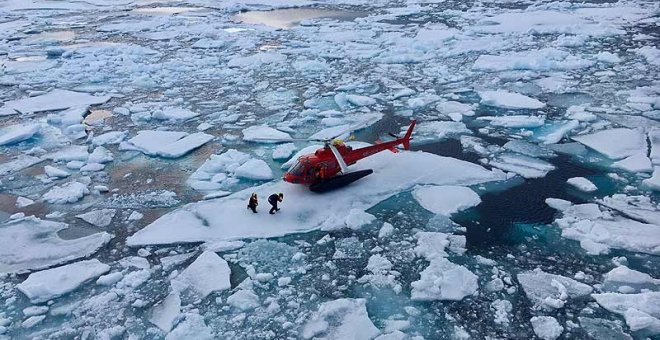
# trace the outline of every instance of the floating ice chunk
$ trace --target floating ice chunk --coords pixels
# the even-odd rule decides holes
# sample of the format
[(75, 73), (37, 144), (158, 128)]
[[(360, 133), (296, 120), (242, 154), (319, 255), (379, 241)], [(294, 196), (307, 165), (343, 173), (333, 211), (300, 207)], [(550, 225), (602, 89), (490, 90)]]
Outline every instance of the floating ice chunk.
[(253, 180), (269, 180), (273, 179), (273, 173), (271, 169), (265, 161), (257, 159), (250, 159), (244, 163), (234, 170), (234, 174), (236, 177), (248, 179)]
[(283, 54), (274, 52), (264, 52), (242, 57), (234, 57), (230, 59), (227, 63), (227, 67), (236, 67), (252, 69), (256, 69), (260, 68), (264, 64), (271, 64), (271, 65), (284, 63), (287, 59), (287, 56)]
[(477, 279), (478, 277), (463, 266), (455, 264), (444, 258), (432, 258), (430, 262), (429, 266), (421, 272), (419, 280), (411, 283), (411, 299), (417, 301), (449, 300), (460, 301), (465, 297), (475, 294), (478, 289)]
[(85, 282), (95, 278), (110, 270), (109, 266), (95, 259), (77, 262), (67, 265), (30, 274), (26, 280), (16, 286), (17, 288), (29, 298), (32, 303), (42, 303), (70, 292), (76, 289)]
[(89, 172), (95, 172), (103, 170), (105, 166), (103, 164), (97, 163), (89, 163), (84, 165), (79, 169), (81, 173)]
[(510, 128), (531, 128), (538, 127), (544, 125), (545, 121), (545, 116), (534, 116), (516, 115), (511, 116), (504, 116), (490, 117), (486, 116), (478, 117), (477, 120), (485, 120), (489, 121), (490, 125), (494, 126), (498, 126)]
[(440, 100), (441, 98), (440, 96), (430, 93), (424, 93), (412, 98), (408, 99), (407, 102), (408, 107), (412, 109), (420, 109), (432, 104)]
[(357, 259), (361, 258), (364, 254), (364, 250), (362, 244), (357, 237), (350, 237), (346, 238), (340, 239), (335, 242), (335, 251), (333, 255), (333, 259)]
[(494, 322), (497, 324), (508, 325), (510, 321), (509, 320), (510, 313), (513, 308), (512, 303), (507, 300), (503, 300), (499, 299), (501, 300), (496, 300), (491, 303), (491, 309), (495, 310)]
[(630, 196), (622, 194), (615, 194), (608, 197), (604, 197), (597, 202), (612, 209), (619, 211), (628, 216), (641, 221), (653, 224), (660, 225), (660, 208), (652, 201), (650, 197), (641, 195), (637, 196)]
[(593, 290), (591, 286), (579, 282), (570, 278), (558, 275), (548, 273), (538, 270), (518, 274), (517, 278), (523, 289), (527, 297), (537, 306), (547, 308), (561, 308), (567, 302), (569, 298), (575, 299), (589, 295)]
[(203, 298), (215, 291), (230, 289), (230, 269), (226, 261), (213, 252), (205, 251), (189, 266), (178, 276), (172, 282), (173, 287), (179, 290), (190, 288)]
[(403, 340), (408, 339), (408, 335), (398, 330), (395, 330), (389, 333), (377, 336), (374, 340)]
[(242, 131), (243, 135), (243, 140), (248, 141), (260, 142), (267, 143), (273, 143), (291, 140), (291, 136), (286, 133), (272, 128), (267, 126), (252, 126), (247, 128)]
[(551, 48), (536, 50), (527, 50), (523, 52), (513, 52), (498, 56), (490, 55), (481, 55), (475, 62), (472, 68), (475, 70), (494, 72), (512, 70), (533, 70), (538, 71), (561, 70), (565, 70), (585, 68), (594, 64), (594, 61), (580, 58), (562, 50)]
[(203, 317), (198, 314), (190, 313), (186, 313), (184, 321), (180, 322), (165, 338), (165, 340), (213, 340), (215, 337), (212, 331), (205, 323)]
[(92, 138), (92, 144), (98, 146), (109, 144), (118, 144), (122, 142), (126, 137), (128, 135), (128, 131), (112, 131)]
[(227, 304), (237, 309), (242, 311), (246, 311), (254, 309), (260, 306), (259, 298), (256, 294), (249, 290), (241, 289), (231, 295), (227, 299)]
[(86, 93), (76, 92), (65, 90), (55, 89), (46, 94), (34, 97), (28, 97), (6, 102), (4, 108), (16, 110), (22, 113), (26, 113), (58, 110), (67, 109), (75, 106), (77, 107), (106, 103), (111, 98), (108, 96), (94, 96)]
[(111, 222), (116, 213), (116, 209), (102, 209), (98, 210), (94, 210), (83, 214), (76, 215), (76, 217), (81, 219), (86, 222), (98, 227), (107, 227)]
[(600, 52), (594, 56), (596, 60), (607, 63), (617, 63), (621, 62), (621, 58), (617, 55), (610, 52), (604, 51), (605, 52)]
[(479, 92), (481, 99), (481, 104), (508, 109), (539, 109), (545, 107), (545, 104), (537, 100), (518, 93), (515, 93), (502, 90), (496, 91), (483, 91)]
[[(273, 182), (241, 191), (226, 197), (191, 204), (166, 215), (130, 237), (127, 242), (131, 246), (149, 244), (229, 240), (258, 237), (269, 237), (313, 230), (326, 227), (331, 228), (344, 224), (347, 211), (353, 208), (365, 210), (396, 193), (419, 184), (448, 185), (472, 185), (484, 182), (504, 179), (504, 174), (498, 171), (489, 171), (476, 164), (422, 152), (402, 152), (395, 154), (382, 152), (369, 157), (354, 165), (355, 169), (373, 169), (375, 174), (340, 191), (317, 195), (281, 181)], [(253, 191), (261, 197), (267, 197), (274, 192), (282, 192), (287, 199), (275, 219), (267, 214), (246, 214), (245, 203)], [(180, 229), (181, 224), (188, 225), (185, 230)], [(325, 209), (316, 209), (321, 205)], [(296, 204), (287, 205), (289, 201)]]
[(597, 190), (597, 186), (587, 179), (583, 177), (574, 177), (567, 180), (567, 183), (572, 186), (584, 192), (593, 192)]
[(174, 322), (180, 313), (181, 303), (179, 295), (175, 293), (171, 293), (158, 304), (154, 306), (150, 312), (149, 321), (165, 332), (170, 332), (170, 331), (174, 325)]
[(112, 154), (109, 150), (102, 146), (97, 146), (94, 150), (88, 157), (87, 161), (88, 165), (95, 163), (99, 163), (98, 164), (110, 162), (114, 160), (114, 158)]
[(592, 113), (587, 111), (585, 105), (575, 105), (569, 107), (566, 111), (565, 117), (572, 120), (584, 121), (586, 122), (593, 121), (598, 119), (598, 117)]
[(123, 279), (123, 274), (120, 272), (115, 272), (109, 274), (103, 275), (98, 278), (96, 282), (97, 285), (109, 286), (113, 285)]
[(631, 251), (653, 254), (660, 254), (660, 240), (656, 236), (660, 231), (660, 226), (653, 224), (648, 224), (621, 217), (613, 217), (609, 214), (602, 212), (596, 204), (589, 203), (572, 206), (563, 211), (563, 217), (554, 221), (562, 230), (562, 236), (571, 239), (580, 241), (582, 246), (588, 245), (591, 250), (596, 250), (595, 246), (600, 245), (601, 252), (591, 254), (601, 253), (609, 248), (625, 249)]
[(647, 148), (645, 135), (639, 130), (623, 128), (613, 128), (615, 129), (603, 130), (592, 134), (577, 136), (573, 136), (572, 139), (583, 144), (588, 147), (606, 156), (611, 159), (619, 159), (635, 155), (646, 152)]
[(28, 318), (21, 323), (21, 327), (27, 329), (34, 327), (36, 325), (42, 321), (46, 318), (46, 315), (40, 315), (38, 316), (32, 316)]
[(581, 327), (592, 337), (595, 339), (606, 339), (610, 338), (613, 340), (617, 339), (622, 340), (633, 340), (632, 337), (624, 332), (622, 327), (618, 322), (604, 319), (581, 317), (578, 318)]
[(384, 222), (382, 227), (380, 229), (378, 234), (378, 238), (381, 239), (385, 238), (389, 236), (394, 232), (394, 228), (392, 224), (385, 222)]
[(656, 191), (660, 191), (660, 166), (654, 166), (654, 171), (653, 169), (652, 177), (644, 180), (642, 182), (643, 184), (652, 190)]
[(644, 57), (649, 64), (654, 65), (660, 65), (660, 49), (657, 48), (653, 46), (644, 46), (642, 47), (637, 49), (633, 49), (635, 53), (636, 53)]
[(629, 268), (625, 266), (619, 266), (604, 274), (603, 289), (606, 291), (617, 292), (622, 287), (628, 287), (638, 292), (642, 289), (655, 289), (660, 287), (660, 280), (654, 278), (647, 274)]
[(44, 314), (49, 311), (49, 307), (47, 306), (31, 306), (26, 308), (22, 311), (25, 316), (29, 316), (40, 315)]
[(175, 255), (164, 257), (160, 259), (161, 264), (164, 271), (168, 271), (176, 266), (177, 266), (185, 262), (189, 259), (195, 254), (194, 252), (190, 252), (190, 253)]
[(47, 155), (45, 157), (54, 161), (79, 161), (86, 162), (89, 155), (87, 146), (83, 145), (73, 145)]
[(61, 178), (62, 178), (66, 177), (70, 175), (67, 171), (59, 169), (55, 167), (48, 165), (44, 167), (44, 168), (46, 175), (50, 177)]
[(73, 203), (78, 201), (83, 198), (84, 195), (89, 193), (89, 190), (86, 185), (76, 181), (72, 181), (60, 186), (56, 186), (51, 189), (42, 196), (43, 201), (54, 204), (58, 204)]
[(186, 109), (182, 108), (170, 107), (165, 107), (165, 108), (157, 110), (151, 115), (155, 119), (162, 120), (183, 121), (199, 116), (199, 113)]
[(300, 335), (305, 339), (343, 339), (366, 340), (372, 339), (377, 336), (380, 332), (370, 320), (367, 312), (365, 299), (339, 299), (322, 303), (317, 311), (307, 322), (302, 328)]
[(206, 251), (219, 252), (223, 252), (237, 249), (242, 248), (246, 243), (242, 241), (217, 241), (215, 242), (207, 242), (202, 245), (202, 249)]
[(547, 147), (541, 146), (524, 141), (520, 140), (511, 140), (503, 145), (503, 148), (513, 152), (526, 155), (532, 157), (550, 158), (556, 156), (554, 152)]
[(0, 175), (6, 175), (14, 173), (30, 167), (34, 165), (43, 161), (41, 158), (27, 155), (19, 155), (14, 159), (10, 161), (3, 161), (0, 165)]
[(0, 146), (5, 145), (16, 143), (32, 138), (40, 129), (40, 125), (36, 124), (16, 124), (0, 130)]
[(346, 217), (345, 224), (347, 228), (354, 230), (358, 230), (367, 225), (375, 221), (376, 217), (359, 209), (351, 209)]
[(415, 130), (415, 143), (429, 142), (463, 134), (472, 134), (472, 131), (467, 128), (465, 124), (461, 122), (445, 121), (433, 121), (431, 122), (422, 122), (418, 124)]
[(645, 293), (631, 294), (605, 293), (601, 294), (591, 294), (597, 303), (607, 310), (624, 316), (627, 324), (634, 331), (638, 331), (643, 330), (654, 335), (660, 333), (660, 292), (643, 292)]
[(417, 188), (413, 192), (413, 196), (422, 207), (436, 214), (440, 214), (448, 216), (452, 214), (477, 205), (482, 202), (479, 195), (469, 188), (458, 186), (426, 186)]
[[(14, 273), (43, 268), (88, 256), (110, 241), (112, 235), (104, 232), (94, 234), (80, 238), (68, 240), (61, 239), (56, 232), (66, 228), (68, 224), (41, 220), (34, 217), (28, 217), (23, 219), (8, 222), (0, 226), (0, 241), (3, 245), (0, 249), (0, 273)], [(25, 249), (37, 249), (40, 251), (25, 251)]]
[(462, 103), (454, 101), (445, 101), (447, 102), (442, 102), (436, 105), (436, 109), (443, 114), (449, 116), (452, 120), (456, 121), (460, 121), (463, 116), (472, 116), (475, 114), (473, 105), (469, 104)]
[(571, 202), (566, 200), (554, 198), (547, 198), (545, 201), (550, 207), (559, 211), (563, 211), (567, 209), (572, 206)]
[(508, 153), (504, 153), (499, 155), (488, 163), (491, 165), (502, 170), (516, 173), (525, 178), (540, 178), (545, 176), (550, 171), (554, 170), (555, 168), (552, 164), (542, 160), (527, 156)]
[(293, 153), (297, 150), (297, 147), (292, 143), (288, 143), (284, 144), (279, 145), (273, 150), (272, 157), (275, 160), (286, 160), (290, 158)]
[(205, 144), (214, 138), (213, 136), (200, 132), (189, 134), (185, 132), (161, 131), (147, 130), (138, 132), (138, 135), (125, 142), (120, 143), (120, 150), (135, 150), (153, 156), (159, 156), (167, 158), (178, 158)]
[(123, 277), (116, 285), (117, 288), (122, 289), (133, 289), (138, 287), (148, 281), (151, 276), (150, 270), (146, 269), (131, 272)]
[(618, 168), (631, 172), (635, 173), (644, 172), (653, 172), (653, 166), (650, 159), (643, 153), (638, 153), (638, 154), (630, 156), (622, 160), (613, 163), (612, 166)]
[(535, 134), (540, 141), (547, 145), (551, 144), (555, 144), (562, 140), (563, 137), (573, 130), (579, 126), (579, 122), (576, 120), (571, 120), (563, 122), (554, 123), (546, 127), (545, 131), (542, 132), (537, 135)]
[(25, 197), (19, 196), (16, 201), (16, 207), (21, 208), (29, 206), (35, 203), (35, 201)]
[(554, 340), (558, 338), (562, 333), (564, 329), (563, 328), (554, 317), (548, 316), (536, 316), (532, 317), (530, 321), (532, 324), (534, 332), (540, 339), (547, 340)]
[(350, 95), (346, 95), (346, 100), (350, 103), (357, 106), (367, 106), (371, 105), (376, 104), (376, 100), (372, 98), (367, 96), (357, 95), (352, 95), (348, 94)]
[(660, 165), (660, 129), (654, 128), (656, 129), (650, 129), (648, 133), (648, 138), (650, 142), (651, 146), (651, 150), (650, 155), (651, 160), (654, 165)]

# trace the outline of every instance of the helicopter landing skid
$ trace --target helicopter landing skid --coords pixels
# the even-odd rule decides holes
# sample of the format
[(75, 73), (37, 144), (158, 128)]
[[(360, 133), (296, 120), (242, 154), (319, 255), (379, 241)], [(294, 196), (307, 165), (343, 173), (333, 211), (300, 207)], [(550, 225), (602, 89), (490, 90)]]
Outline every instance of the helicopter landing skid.
[(342, 175), (335, 176), (327, 180), (314, 184), (310, 185), (309, 188), (312, 192), (321, 193), (333, 190), (347, 185), (364, 177), (373, 173), (373, 169), (369, 169), (365, 170), (361, 170), (349, 173)]

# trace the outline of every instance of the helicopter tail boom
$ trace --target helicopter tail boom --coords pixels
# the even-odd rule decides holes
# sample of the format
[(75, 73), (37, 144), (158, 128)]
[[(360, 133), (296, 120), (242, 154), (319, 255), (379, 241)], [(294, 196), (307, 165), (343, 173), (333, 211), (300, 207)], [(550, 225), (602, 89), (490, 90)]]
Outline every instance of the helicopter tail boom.
[(413, 120), (410, 125), (406, 133), (402, 139), (401, 140), (403, 146), (405, 150), (409, 150), (410, 148), (410, 142), (413, 131), (414, 128), (416, 124), (416, 120)]

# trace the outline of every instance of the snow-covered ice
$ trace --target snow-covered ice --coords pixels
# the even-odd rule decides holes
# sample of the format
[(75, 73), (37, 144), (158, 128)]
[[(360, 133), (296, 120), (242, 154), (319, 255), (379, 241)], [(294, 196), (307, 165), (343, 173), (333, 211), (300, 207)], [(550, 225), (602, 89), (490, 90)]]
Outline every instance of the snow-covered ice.
[(417, 188), (413, 192), (413, 197), (426, 209), (436, 214), (450, 215), (465, 209), (478, 205), (481, 201), (478, 195), (472, 190), (466, 187), (456, 186), (426, 186)]
[(31, 302), (36, 303), (45, 302), (75, 290), (84, 283), (101, 275), (108, 271), (111, 268), (106, 264), (102, 263), (96, 259), (92, 259), (73, 263), (63, 266), (37, 272), (30, 274), (26, 280), (16, 286), (18, 289), (29, 298)]
[(545, 104), (537, 100), (521, 94), (500, 90), (496, 91), (483, 91), (479, 92), (481, 99), (481, 103), (485, 105), (493, 106), (508, 109), (539, 109), (545, 107)]
[(571, 138), (593, 149), (611, 159), (619, 159), (635, 155), (647, 149), (646, 141), (646, 137), (643, 132), (634, 129), (620, 128), (597, 131), (594, 134), (575, 136)]
[(597, 190), (597, 186), (587, 179), (583, 177), (572, 177), (574, 178), (569, 178), (567, 181), (568, 184), (584, 192), (593, 192)]
[(179, 158), (212, 140), (214, 137), (206, 133), (200, 132), (189, 134), (185, 132), (163, 131), (157, 131), (149, 130), (147, 131), (140, 131), (138, 135), (124, 142), (120, 143), (120, 150), (133, 150), (142, 152), (148, 155), (169, 158)]
[(534, 332), (540, 339), (547, 340), (554, 340), (558, 338), (563, 332), (563, 328), (554, 317), (548, 316), (535, 316), (530, 321), (533, 327)]
[[(44, 268), (91, 255), (108, 242), (113, 236), (104, 232), (97, 233), (75, 239), (66, 240), (57, 236), (57, 232), (68, 227), (65, 223), (42, 220), (35, 217), (27, 217), (19, 220), (7, 222), (0, 226), (0, 241), (4, 245), (0, 250), (0, 273), (9, 273), (22, 272)], [(37, 249), (40, 251), (32, 251), (28, 249)]]
[(231, 272), (226, 261), (213, 252), (205, 251), (189, 266), (174, 279), (173, 286), (178, 290), (184, 290), (189, 288), (198, 294), (203, 298), (215, 291), (227, 290), (230, 286), (229, 278)]
[(544, 308), (551, 309), (562, 308), (569, 299), (582, 298), (589, 295), (593, 291), (593, 287), (570, 278), (544, 272), (539, 270), (517, 274), (517, 278), (521, 285), (527, 297), (537, 306)]
[(367, 312), (365, 299), (339, 299), (334, 301), (323, 302), (318, 309), (303, 326), (300, 335), (305, 339), (343, 339), (368, 340), (377, 336), (380, 332), (370, 319)]

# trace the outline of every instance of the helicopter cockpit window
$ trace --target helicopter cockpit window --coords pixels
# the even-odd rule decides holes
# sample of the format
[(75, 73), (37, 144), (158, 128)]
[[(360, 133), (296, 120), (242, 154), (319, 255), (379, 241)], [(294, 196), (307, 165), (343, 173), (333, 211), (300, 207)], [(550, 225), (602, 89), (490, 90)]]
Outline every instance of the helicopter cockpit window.
[(302, 163), (298, 161), (290, 168), (288, 172), (292, 175), (297, 176), (301, 176), (303, 173), (303, 167)]

